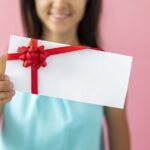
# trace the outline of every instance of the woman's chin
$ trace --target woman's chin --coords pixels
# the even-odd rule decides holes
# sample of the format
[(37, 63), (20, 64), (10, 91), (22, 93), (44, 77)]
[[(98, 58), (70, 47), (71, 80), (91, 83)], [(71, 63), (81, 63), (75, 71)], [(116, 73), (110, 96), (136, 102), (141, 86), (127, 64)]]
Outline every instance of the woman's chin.
[(60, 34), (60, 35), (64, 34), (68, 34), (70, 30), (70, 28), (66, 26), (65, 27), (64, 29), (64, 25), (52, 25), (54, 26), (49, 26), (49, 30), (53, 33), (56, 34)]
[(58, 35), (60, 35), (67, 34), (65, 30), (63, 30), (55, 28), (56, 29), (51, 29), (51, 33)]

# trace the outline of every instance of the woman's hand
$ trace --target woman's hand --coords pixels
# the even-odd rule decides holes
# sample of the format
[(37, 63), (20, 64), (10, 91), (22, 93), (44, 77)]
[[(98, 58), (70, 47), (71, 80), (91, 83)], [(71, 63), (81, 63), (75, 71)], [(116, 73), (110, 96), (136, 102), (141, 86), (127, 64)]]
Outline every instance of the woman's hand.
[(0, 56), (0, 115), (1, 113), (1, 112), (3, 104), (4, 104), (10, 101), (15, 93), (15, 91), (13, 89), (13, 84), (10, 80), (8, 76), (4, 74), (5, 70), (6, 62), (6, 55), (2, 55), (4, 56)]
[(13, 88), (13, 83), (12, 83), (7, 75), (0, 75), (0, 105), (2, 105), (10, 101), (15, 94), (15, 92)]

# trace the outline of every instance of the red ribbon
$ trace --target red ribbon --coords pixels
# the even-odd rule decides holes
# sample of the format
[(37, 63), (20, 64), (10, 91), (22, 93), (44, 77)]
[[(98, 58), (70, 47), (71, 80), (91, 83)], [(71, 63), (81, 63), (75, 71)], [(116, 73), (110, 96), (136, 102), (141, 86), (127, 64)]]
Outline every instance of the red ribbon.
[[(52, 55), (69, 52), (74, 51), (87, 49), (89, 47), (83, 46), (71, 46), (61, 47), (49, 49), (44, 50), (44, 46), (42, 45), (40, 46), (39, 47), (36, 39), (31, 39), (31, 40), (28, 46), (27, 47), (23, 46), (18, 48), (17, 53), (8, 54), (7, 59), (8, 60), (18, 60), (18, 59), (23, 61), (23, 66), (26, 67), (31, 67), (31, 89), (33, 94), (38, 94), (38, 70), (42, 65), (42, 67), (46, 67), (47, 66), (46, 59), (51, 55)], [(92, 48), (94, 50), (100, 50), (102, 49), (94, 48), (96, 49)]]

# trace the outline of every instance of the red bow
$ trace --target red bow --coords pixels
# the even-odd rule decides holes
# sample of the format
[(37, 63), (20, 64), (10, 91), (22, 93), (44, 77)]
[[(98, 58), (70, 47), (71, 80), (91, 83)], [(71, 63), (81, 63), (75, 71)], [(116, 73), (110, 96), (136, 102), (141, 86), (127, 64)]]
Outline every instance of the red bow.
[[(46, 59), (48, 57), (51, 55), (57, 54), (74, 51), (78, 50), (82, 50), (87, 48), (89, 47), (81, 46), (71, 46), (61, 47), (49, 49), (44, 50), (44, 46), (38, 46), (37, 41), (36, 39), (31, 39), (31, 40), (28, 46), (26, 48), (25, 46), (19, 47), (17, 53), (8, 54), (7, 59), (8, 60), (14, 60), (19, 59), (23, 61), (23, 66), (26, 67), (30, 67), (31, 65), (31, 77), (32, 93), (34, 94), (38, 94), (38, 70), (42, 65), (42, 67), (46, 67), (47, 66)], [(95, 49), (92, 50), (102, 50), (97, 48)]]
[(46, 61), (47, 56), (45, 51), (44, 50), (44, 46), (39, 46), (38, 48), (37, 44), (37, 40), (33, 39), (31, 39), (31, 41), (28, 47), (22, 47), (18, 48), (18, 53), (19, 53), (23, 54), (19, 56), (19, 59), (23, 60), (23, 66), (26, 67), (32, 66), (33, 68), (38, 69), (41, 67), (39, 66), (46, 67), (47, 64)]

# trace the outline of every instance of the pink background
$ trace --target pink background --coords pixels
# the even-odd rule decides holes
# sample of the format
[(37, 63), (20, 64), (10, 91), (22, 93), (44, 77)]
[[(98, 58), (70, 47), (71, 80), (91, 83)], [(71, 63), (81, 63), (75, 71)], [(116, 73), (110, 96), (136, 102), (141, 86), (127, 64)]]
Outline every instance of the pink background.
[[(103, 0), (103, 10), (101, 18), (100, 29), (101, 41), (101, 47), (107, 51), (130, 55), (134, 57), (133, 66), (131, 74), (130, 82), (129, 86), (128, 95), (127, 110), (129, 123), (131, 134), (131, 140), (132, 150), (150, 150), (150, 95), (150, 16), (149, 18), (150, 10), (149, 8), (150, 4), (150, 0), (122, 0), (124, 1), (117, 0), (113, 1), (109, 0)], [(18, 0), (0, 0), (1, 3), (0, 8), (0, 54), (7, 50), (9, 39), (10, 34), (22, 35), (22, 29), (21, 25)]]

